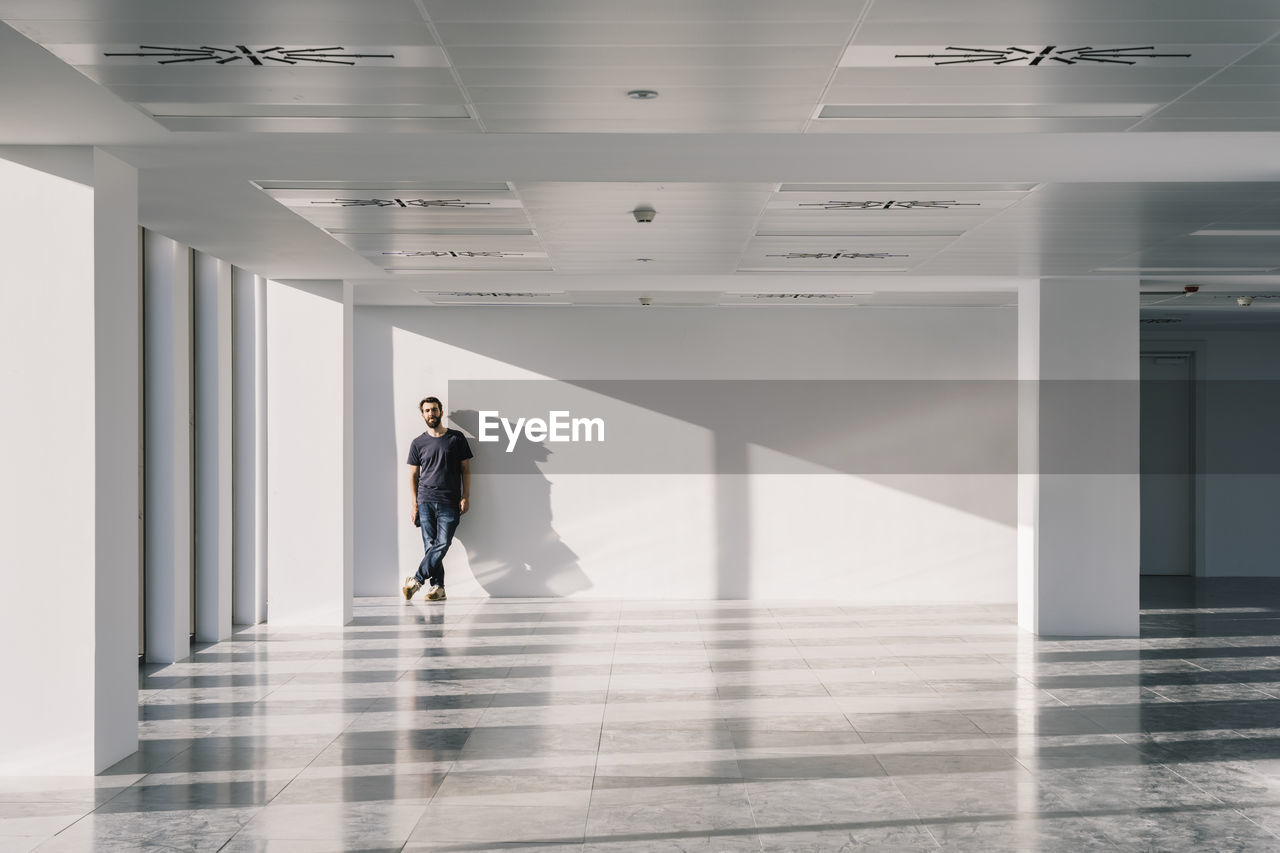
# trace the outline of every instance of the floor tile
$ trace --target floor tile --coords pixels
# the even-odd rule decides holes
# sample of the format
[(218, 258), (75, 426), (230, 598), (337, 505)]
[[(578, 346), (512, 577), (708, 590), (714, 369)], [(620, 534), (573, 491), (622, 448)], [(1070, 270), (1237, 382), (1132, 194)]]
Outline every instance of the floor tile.
[(897, 851), (1280, 850), (1280, 628), (1268, 589), (1238, 582), (1145, 579), (1140, 639), (1037, 639), (1019, 631), (1010, 605), (905, 607), (747, 602), (606, 602), (541, 599), (461, 599), (429, 610), (394, 599), (358, 599), (350, 626), (324, 631), (255, 626), (174, 665), (145, 665), (139, 676), (140, 751), (94, 779), (0, 779), (0, 850), (134, 850), (148, 846), (235, 851), (437, 850), (640, 851)]

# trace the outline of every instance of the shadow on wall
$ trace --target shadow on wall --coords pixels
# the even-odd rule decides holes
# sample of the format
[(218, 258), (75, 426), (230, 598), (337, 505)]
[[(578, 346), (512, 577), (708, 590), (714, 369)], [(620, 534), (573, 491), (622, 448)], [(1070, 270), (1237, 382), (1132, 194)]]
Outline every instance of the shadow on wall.
[[(566, 596), (591, 588), (591, 582), (579, 566), (577, 554), (563, 542), (554, 529), (551, 507), (551, 484), (537, 464), (547, 460), (552, 451), (541, 443), (521, 441), (504, 462), (503, 488), (483, 496), (468, 513), (467, 524), (461, 530), (456, 542), (465, 546), (473, 576), (488, 595), (496, 597), (545, 597)], [(478, 413), (474, 410), (457, 410), (449, 414), (449, 424), (473, 436), (478, 434)]]
[[(986, 471), (957, 445), (955, 414), (963, 415), (965, 430), (1001, 452), (1010, 445), (983, 428), (1008, 405), (1001, 396), (975, 398), (993, 383), (935, 383), (937, 394), (911, 394), (921, 382), (879, 383), (870, 363), (907, 363), (898, 373), (928, 375), (934, 363), (915, 352), (964, 350), (927, 324), (933, 315), (879, 329), (883, 316), (850, 331), (851, 315), (818, 316), (796, 327), (765, 315), (545, 313), (533, 324), (526, 311), (471, 313), (364, 308), (356, 312), (356, 595), (387, 595), (416, 564), (422, 550), (408, 522), (408, 486), (402, 444), (422, 427), (413, 410), (419, 392), (441, 394), (453, 408), (447, 423), (476, 437), (479, 409), (534, 413), (565, 409), (609, 421), (610, 444), (517, 441), (509, 455), (503, 445), (473, 443), (476, 500), (454, 540), (458, 565), (465, 554), (477, 585), (491, 596), (566, 596), (586, 591), (625, 596), (650, 569), (681, 594), (748, 599), (767, 568), (804, 560), (808, 595), (851, 589), (908, 595), (923, 582), (949, 589), (977, 587), (986, 597), (1003, 595), (1011, 576), (1011, 530), (1016, 518), (1011, 464)], [(931, 502), (919, 508), (965, 537), (959, 550), (935, 530), (891, 523), (871, 531), (858, 524), (860, 506), (884, 520), (883, 498), (906, 510), (915, 497)], [(760, 474), (812, 474), (813, 490), (788, 498)], [(676, 538), (683, 548), (668, 565), (660, 519), (672, 511)], [(663, 476), (699, 475), (692, 488), (664, 496)], [(801, 375), (810, 368), (822, 379), (701, 379), (697, 376)], [(630, 492), (621, 476), (605, 477), (599, 494), (588, 474), (643, 475), (640, 492)], [(981, 368), (1008, 349), (997, 347), (974, 362)], [(778, 345), (761, 355), (756, 342), (766, 336)], [(975, 338), (1002, 338), (997, 327)], [(657, 444), (643, 437), (654, 434), (673, 438)], [(581, 372), (618, 378), (582, 379)], [(960, 459), (956, 470), (940, 463)]]

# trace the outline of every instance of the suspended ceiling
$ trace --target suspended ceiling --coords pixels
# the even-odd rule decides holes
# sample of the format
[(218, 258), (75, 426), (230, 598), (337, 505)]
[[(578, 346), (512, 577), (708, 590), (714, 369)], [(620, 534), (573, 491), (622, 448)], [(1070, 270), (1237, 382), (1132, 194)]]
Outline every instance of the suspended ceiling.
[[(672, 0), (640, 4), (613, 0), (230, 0), (200, 4), (153, 0), (0, 0), (0, 145), (101, 145), (139, 168), (143, 224), (272, 278), (346, 278), (386, 294), (492, 289), (495, 282), (560, 281), (562, 291), (629, 293), (647, 288), (714, 292), (946, 291), (965, 277), (1004, 289), (1012, 279), (1050, 275), (1139, 277), (1154, 292), (1200, 282), (1206, 293), (1176, 303), (1179, 310), (1218, 310), (1208, 294), (1271, 293), (1280, 279), (1280, 4), (1255, 0), (1137, 2), (996, 0), (939, 4), (925, 0)], [(633, 210), (653, 208), (652, 223), (636, 223)]]

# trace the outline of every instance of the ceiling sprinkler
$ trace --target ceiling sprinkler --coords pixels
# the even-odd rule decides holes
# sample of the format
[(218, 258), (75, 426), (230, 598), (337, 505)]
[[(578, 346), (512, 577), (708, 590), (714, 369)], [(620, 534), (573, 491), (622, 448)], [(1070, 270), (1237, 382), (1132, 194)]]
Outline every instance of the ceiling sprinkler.
[(1250, 306), (1254, 301), (1254, 297), (1250, 296), (1239, 296), (1235, 299), (1239, 306), (1246, 307)]
[(1189, 297), (1199, 291), (1200, 286), (1196, 285), (1188, 285), (1184, 287), (1184, 295)]

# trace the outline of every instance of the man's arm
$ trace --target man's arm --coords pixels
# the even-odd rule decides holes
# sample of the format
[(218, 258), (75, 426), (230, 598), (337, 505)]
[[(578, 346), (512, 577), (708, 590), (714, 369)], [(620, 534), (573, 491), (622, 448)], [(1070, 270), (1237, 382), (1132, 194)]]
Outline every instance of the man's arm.
[(462, 478), (462, 497), (460, 503), (460, 514), (464, 514), (468, 511), (469, 507), (470, 477), (470, 459), (465, 459), (461, 461)]
[(411, 498), (412, 510), (411, 517), (414, 524), (418, 524), (418, 503), (417, 498), (420, 473), (420, 467), (416, 465), (410, 465)]

